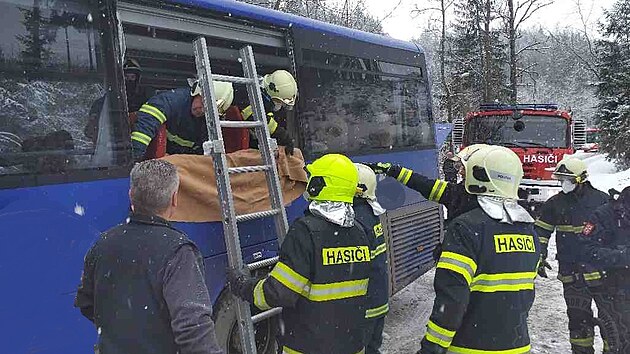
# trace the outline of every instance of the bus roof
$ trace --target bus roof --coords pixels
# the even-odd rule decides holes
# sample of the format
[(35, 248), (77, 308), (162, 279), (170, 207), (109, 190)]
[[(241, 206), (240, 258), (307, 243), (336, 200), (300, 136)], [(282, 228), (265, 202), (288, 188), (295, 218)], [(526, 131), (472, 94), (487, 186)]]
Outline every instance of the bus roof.
[(410, 42), (399, 40), (384, 36), (348, 28), (312, 19), (307, 18), (233, 0), (165, 0), (168, 2), (202, 8), (224, 13), (231, 16), (252, 19), (278, 26), (288, 28), (293, 26), (298, 28), (307, 29), (350, 38), (366, 42), (423, 54), (421, 47)]

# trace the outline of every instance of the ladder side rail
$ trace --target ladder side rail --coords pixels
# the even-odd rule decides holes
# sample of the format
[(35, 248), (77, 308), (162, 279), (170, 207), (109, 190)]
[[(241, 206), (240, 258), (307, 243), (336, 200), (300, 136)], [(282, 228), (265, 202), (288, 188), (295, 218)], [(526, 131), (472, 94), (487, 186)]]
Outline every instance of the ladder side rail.
[[(267, 124), (267, 116), (265, 110), (260, 86), (257, 83), (252, 85), (247, 85), (248, 95), (253, 108), (255, 118), (262, 123), (260, 127), (256, 128), (256, 133), (260, 150), (263, 160), (263, 165), (277, 166), (276, 162), (274, 149), (272, 149), (272, 141)], [(279, 243), (281, 245), (288, 230), (288, 224), (286, 212), (283, 202), (282, 194), (279, 176), (279, 169), (277, 167), (266, 170), (267, 184), (271, 199), (271, 203), (272, 209), (277, 209), (280, 211), (274, 219), (274, 222)], [(258, 78), (252, 47), (248, 45), (239, 50), (242, 61), (242, 66), (246, 77), (253, 78)], [(273, 147), (277, 146), (274, 142)]]
[[(219, 197), (222, 204), (222, 211), (224, 234), (229, 266), (236, 269), (242, 269), (243, 262), (236, 215), (232, 198), (232, 194), (227, 164), (220, 126), (213, 85), (206, 39), (202, 35), (193, 42), (197, 72), (202, 89), (209, 140), (204, 146), (204, 154), (212, 156), (217, 182)], [(253, 324), (251, 317), (250, 304), (233, 295), (236, 305), (241, 344), (245, 354), (256, 354), (256, 348)]]

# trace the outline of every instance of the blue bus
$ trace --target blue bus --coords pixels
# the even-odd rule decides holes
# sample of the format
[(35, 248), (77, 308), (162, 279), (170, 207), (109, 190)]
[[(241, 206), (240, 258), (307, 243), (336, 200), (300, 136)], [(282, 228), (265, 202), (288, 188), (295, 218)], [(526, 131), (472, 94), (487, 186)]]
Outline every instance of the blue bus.
[[(297, 108), (283, 122), (292, 133), (308, 161), (328, 152), (341, 152), (360, 162), (388, 161), (401, 164), (431, 177), (437, 177), (437, 157), (429, 82), (423, 50), (413, 44), (242, 3), (225, 0), (124, 0), (0, 0), (0, 157), (0, 312), (2, 353), (85, 353), (91, 351), (97, 335), (96, 329), (72, 306), (86, 251), (102, 231), (124, 221), (129, 211), (128, 176), (131, 167), (130, 132), (122, 65), (124, 58), (135, 58), (143, 68), (141, 87), (149, 96), (156, 91), (185, 86), (187, 78), (196, 76), (191, 41), (202, 34), (208, 39), (213, 73), (242, 76), (237, 50), (246, 45), (253, 46), (259, 74), (285, 68), (297, 77), (300, 95)], [(431, 252), (441, 236), (442, 220), (439, 207), (389, 177), (379, 181), (379, 200), (388, 210), (382, 220), (388, 241), (392, 293), (400, 290), (432, 266)], [(240, 353), (233, 310), (225, 286), (226, 253), (221, 222), (176, 224), (198, 244), (205, 258), (207, 284), (212, 298), (218, 338), (229, 353)], [(250, 262), (275, 255), (278, 245), (270, 219), (240, 224), (244, 261)], [(274, 334), (278, 321), (272, 318), (255, 323), (259, 353), (274, 353)], [(99, 114), (98, 138), (87, 136), (85, 127), (90, 114)], [(307, 203), (300, 198), (286, 208), (291, 221), (301, 214)], [(91, 109), (99, 98), (103, 102), (96, 113)]]

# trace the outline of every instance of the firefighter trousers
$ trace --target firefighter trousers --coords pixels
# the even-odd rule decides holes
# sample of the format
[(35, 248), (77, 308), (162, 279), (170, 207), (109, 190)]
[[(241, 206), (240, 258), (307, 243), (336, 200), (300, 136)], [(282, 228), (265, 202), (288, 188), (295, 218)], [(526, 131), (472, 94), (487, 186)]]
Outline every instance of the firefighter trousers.
[(367, 326), (366, 337), (367, 343), (366, 347), (365, 354), (380, 354), (380, 348), (382, 344), (383, 338), (383, 332), (385, 320), (385, 316), (377, 318), (368, 320)]
[(599, 287), (590, 289), (597, 306), (598, 314), (597, 323), (604, 339), (604, 353), (625, 354), (630, 353), (630, 292), (626, 291), (620, 291), (616, 289), (601, 286)]
[(593, 296), (587, 287), (583, 285), (577, 285), (574, 283), (563, 283), (563, 293), (567, 308), (568, 322), (571, 348), (573, 354), (594, 354), (594, 328), (596, 321), (593, 315), (592, 308)]

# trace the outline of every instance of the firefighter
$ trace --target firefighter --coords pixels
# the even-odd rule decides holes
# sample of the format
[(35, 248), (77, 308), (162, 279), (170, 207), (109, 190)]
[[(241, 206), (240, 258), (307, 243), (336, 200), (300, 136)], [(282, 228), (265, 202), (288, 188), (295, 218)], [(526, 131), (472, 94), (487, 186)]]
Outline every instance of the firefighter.
[[(427, 199), (444, 205), (448, 211), (448, 218), (451, 220), (464, 213), (477, 207), (477, 201), (475, 197), (467, 193), (463, 183), (457, 184), (438, 179), (432, 179), (424, 176), (409, 169), (389, 163), (384, 163), (383, 162), (366, 164), (377, 174), (385, 174), (394, 178), (406, 186), (420, 193)], [(488, 146), (484, 144), (475, 144), (462, 149), (457, 155), (455, 159), (461, 163), (461, 167), (458, 172), (465, 178), (465, 167), (467, 159), (472, 153)], [(434, 258), (437, 262), (441, 251), (441, 244), (438, 243), (433, 253)]]
[(577, 240), (590, 213), (608, 200), (608, 195), (594, 188), (588, 180), (588, 175), (586, 165), (583, 161), (573, 157), (568, 156), (559, 162), (551, 177), (561, 181), (562, 192), (552, 197), (541, 206), (540, 215), (534, 224), (541, 243), (541, 260), (538, 272), (540, 276), (547, 278), (546, 270), (551, 268), (547, 261), (547, 246), (550, 238), (555, 231), (557, 250), (557, 258), (559, 265), (558, 278), (563, 284), (563, 291), (566, 304), (569, 323), (570, 342), (573, 353), (594, 353), (594, 320), (591, 305), (593, 298), (588, 288), (601, 285), (601, 272), (593, 267), (579, 262), (580, 246)]
[[(198, 80), (189, 80), (189, 88), (182, 88), (171, 90), (157, 94), (140, 107), (134, 129), (131, 135), (134, 161), (143, 159), (147, 147), (155, 136), (160, 125), (166, 124), (167, 130), (167, 140), (166, 153), (171, 154), (203, 154), (202, 144), (207, 140), (207, 132), (202, 94), (202, 90)], [(216, 102), (219, 114), (223, 114), (232, 103), (233, 97), (232, 83), (214, 81), (214, 88), (217, 101)]]
[(445, 177), (445, 180), (450, 183), (457, 183), (458, 170), (456, 167), (456, 163), (457, 161), (452, 151), (448, 151), (443, 162), (442, 167), (443, 172)]
[(529, 353), (531, 348), (528, 334), (527, 316), (534, 299), (534, 283), (539, 255), (539, 244), (533, 229), (533, 218), (517, 202), (517, 193), (523, 174), (521, 162), (517, 155), (508, 148), (497, 146), (492, 146), (472, 152), (467, 161), (465, 187), (467, 192), (476, 196), (478, 207), (460, 215), (450, 222), (445, 235), (442, 255), (437, 265), (434, 282), (436, 295), (426, 334), (421, 343), (420, 354), (447, 353)]
[(366, 354), (380, 354), (379, 349), (382, 343), (382, 334), (386, 315), (389, 309), (389, 278), (385, 237), (379, 216), (385, 212), (383, 208), (378, 202), (376, 196), (376, 188), (377, 182), (375, 173), (366, 165), (355, 163), (359, 176), (359, 184), (357, 195), (354, 199), (353, 206), (355, 214), (355, 220), (362, 227), (371, 240), (371, 251), (372, 273), (370, 277), (368, 291), (368, 306), (364, 316), (368, 320), (366, 335)]
[(252, 279), (245, 269), (228, 271), (228, 278), (231, 290), (237, 295), (263, 311), (277, 306), (283, 308), (282, 316), (285, 328), (279, 337), (282, 353), (330, 353), (343, 354), (364, 353), (365, 317), (368, 285), (371, 268), (370, 240), (363, 230), (355, 223), (352, 205), (358, 182), (358, 173), (353, 163), (347, 157), (337, 154), (327, 154), (306, 167), (310, 175), (307, 186), (306, 194), (310, 202), (304, 216), (297, 219), (291, 226), (280, 248), (279, 260), (267, 277), (259, 280)]
[(582, 245), (581, 259), (586, 263), (596, 264), (606, 271), (602, 286), (592, 291), (598, 307), (598, 320), (601, 332), (605, 332), (607, 351), (611, 353), (630, 353), (630, 191), (630, 186), (624, 189), (621, 193), (611, 190), (611, 197), (607, 203), (597, 209), (587, 221), (580, 237)]
[[(271, 137), (276, 139), (278, 145), (285, 147), (285, 152), (292, 155), (294, 148), (294, 142), (287, 130), (279, 125), (279, 121), (286, 118), (286, 111), (294, 110), (293, 109), (297, 100), (298, 90), (297, 84), (292, 74), (285, 70), (277, 70), (272, 73), (264, 76), (261, 82), (261, 88), (264, 108), (267, 115), (268, 127)], [(253, 108), (248, 102), (246, 95), (237, 90), (237, 96), (237, 101), (240, 107), (246, 106), (241, 112), (242, 116), (244, 120), (253, 120)], [(255, 134), (250, 134), (250, 147), (257, 148), (257, 142), (255, 139)]]

